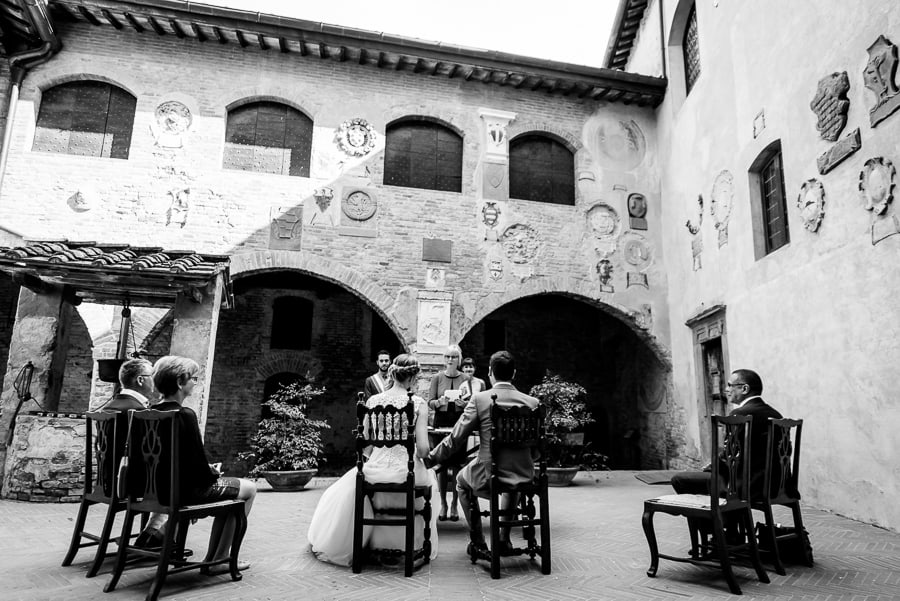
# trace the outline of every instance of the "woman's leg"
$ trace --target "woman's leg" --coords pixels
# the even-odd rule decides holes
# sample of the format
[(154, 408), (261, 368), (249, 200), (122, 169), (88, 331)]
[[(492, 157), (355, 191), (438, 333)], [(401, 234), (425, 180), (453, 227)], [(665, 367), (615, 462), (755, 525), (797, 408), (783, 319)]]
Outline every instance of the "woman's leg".
[[(229, 517), (227, 518), (217, 517), (214, 522), (211, 532), (210, 541), (210, 549), (214, 549), (213, 557), (217, 560), (227, 558), (230, 552), (231, 542), (234, 534), (235, 524), (235, 520)], [(240, 488), (237, 499), (245, 501), (245, 514), (249, 515), (257, 491), (255, 483), (249, 480), (244, 479), (240, 479)]]
[[(452, 521), (458, 521), (459, 517), (457, 506), (458, 506), (458, 488), (453, 486), (451, 503), (449, 513), (449, 519)], [(447, 471), (452, 482), (456, 482), (459, 469), (456, 465), (452, 467), (448, 467)]]
[(442, 521), (446, 520), (448, 508), (447, 503), (448, 474), (449, 468), (444, 468), (438, 475), (439, 492), (441, 508), (437, 518)]

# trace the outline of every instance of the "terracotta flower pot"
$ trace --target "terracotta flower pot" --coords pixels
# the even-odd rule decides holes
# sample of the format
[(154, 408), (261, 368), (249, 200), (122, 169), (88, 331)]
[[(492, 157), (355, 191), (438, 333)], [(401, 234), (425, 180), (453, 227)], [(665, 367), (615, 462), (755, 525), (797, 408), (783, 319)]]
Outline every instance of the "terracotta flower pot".
[(579, 470), (579, 466), (574, 466), (570, 467), (547, 467), (548, 485), (554, 487), (564, 487), (570, 485)]
[(312, 478), (317, 473), (317, 469), (308, 469), (304, 470), (278, 471), (267, 471), (260, 473), (275, 491), (295, 491), (304, 490), (306, 485)]

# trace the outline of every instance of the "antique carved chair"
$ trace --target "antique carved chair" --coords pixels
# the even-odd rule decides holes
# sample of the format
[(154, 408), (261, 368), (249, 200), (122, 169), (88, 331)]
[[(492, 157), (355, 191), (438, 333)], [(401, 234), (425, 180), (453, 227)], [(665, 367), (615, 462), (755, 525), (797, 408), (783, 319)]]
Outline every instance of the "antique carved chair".
[[(168, 574), (197, 569), (208, 575), (212, 566), (228, 564), (232, 580), (241, 580), (241, 575), (238, 569), (238, 556), (247, 524), (244, 500), (229, 500), (197, 505), (182, 505), (179, 472), (179, 454), (180, 422), (175, 411), (144, 410), (130, 412), (133, 420), (130, 430), (130, 462), (128, 474), (128, 497), (121, 538), (129, 541), (135, 515), (141, 512), (156, 512), (168, 515), (163, 544), (160, 550), (138, 548), (128, 544), (120, 544), (115, 566), (110, 580), (104, 589), (105, 593), (114, 590), (126, 565), (129, 554), (148, 557), (157, 560), (156, 574), (146, 597), (147, 601), (156, 600)], [(215, 550), (211, 543), (204, 561), (188, 561), (184, 550), (189, 526), (194, 519), (232, 515), (236, 521), (229, 558), (212, 561)]]
[[(798, 486), (800, 445), (803, 420), (781, 419), (769, 418), (769, 427), (765, 477), (764, 482), (768, 484), (766, 497), (752, 501), (752, 508), (764, 512), (766, 522), (765, 526), (766, 532), (760, 532), (761, 546), (763, 540), (767, 541), (769, 547), (762, 550), (771, 552), (775, 569), (778, 574), (785, 575), (783, 563), (779, 545), (794, 544), (800, 551), (803, 563), (810, 567), (813, 563), (812, 550), (803, 524), (800, 506), (800, 495)], [(779, 529), (774, 522), (773, 508), (776, 504), (790, 508), (793, 517), (794, 529)]]
[[(742, 594), (732, 570), (732, 558), (736, 552), (747, 553), (760, 581), (768, 583), (769, 579), (760, 562), (756, 539), (753, 529), (749, 495), (750, 441), (751, 416), (735, 416), (731, 417), (713, 416), (711, 426), (711, 446), (712, 450), (710, 494), (671, 494), (645, 501), (642, 524), (650, 548), (651, 564), (646, 574), (651, 577), (656, 576), (660, 558), (699, 565), (719, 565), (733, 594)], [(659, 553), (653, 521), (656, 512), (686, 517), (690, 525), (691, 551), (687, 558)], [(694, 525), (702, 522), (711, 533), (712, 543), (698, 541), (698, 532)], [(718, 454), (720, 425), (724, 430), (722, 454)], [(726, 534), (726, 523), (738, 529)]]
[[(80, 548), (97, 546), (94, 558), (86, 576), (90, 578), (96, 575), (108, 554), (107, 549), (110, 542), (119, 543), (120, 537), (109, 538), (116, 515), (126, 509), (126, 500), (117, 497), (117, 466), (124, 450), (128, 416), (123, 412), (86, 412), (84, 493), (80, 503), (70, 544), (61, 566), (70, 566)], [(85, 530), (85, 524), (90, 506), (103, 504), (106, 509), (104, 521), (99, 535)], [(147, 513), (141, 519), (146, 523)]]
[[(514, 556), (526, 554), (533, 560), (538, 555), (541, 559), (541, 570), (543, 574), (551, 574), (551, 559), (548, 484), (546, 471), (545, 430), (546, 407), (542, 405), (533, 410), (526, 407), (505, 407), (497, 404), (495, 394), (491, 412), (491, 451), (492, 457), (489, 500), (490, 507), (488, 511), (479, 511), (477, 497), (474, 501), (473, 519), (479, 519), (483, 516), (490, 516), (490, 553), (491, 575), (494, 580), (500, 577), (500, 556)], [(529, 482), (512, 485), (506, 483), (497, 459), (510, 450), (524, 450), (538, 456), (534, 478)], [(501, 530), (508, 530), (514, 527), (522, 527), (525, 546), (501, 548), (500, 541)], [(505, 495), (509, 503), (506, 509), (501, 510), (501, 500)], [(471, 558), (472, 563), (483, 558), (473, 554)], [(538, 530), (540, 534), (539, 544), (536, 536)], [(538, 508), (535, 507), (535, 497), (538, 501)]]
[[(367, 407), (362, 399), (357, 403), (357, 418), (356, 439), (357, 469), (353, 537), (352, 569), (354, 573), (361, 573), (364, 556), (367, 550), (363, 548), (363, 526), (393, 526), (405, 528), (405, 543), (403, 549), (370, 549), (383, 555), (402, 555), (404, 559), (404, 576), (411, 576), (415, 567), (429, 563), (431, 553), (431, 487), (427, 485), (416, 485), (414, 473), (415, 435), (414, 423), (415, 417), (413, 395), (409, 391), (409, 402), (402, 408), (385, 405)], [(407, 455), (407, 479), (401, 483), (376, 483), (367, 481), (363, 473), (364, 451), (371, 447), (390, 447), (403, 446)], [(375, 509), (373, 517), (365, 517), (364, 508), (366, 497), (371, 502), (373, 495), (378, 492), (404, 494), (405, 502), (402, 507)], [(418, 517), (424, 521), (423, 546), (415, 549), (415, 524)], [(424, 503), (421, 509), (415, 509), (416, 500), (422, 498)]]

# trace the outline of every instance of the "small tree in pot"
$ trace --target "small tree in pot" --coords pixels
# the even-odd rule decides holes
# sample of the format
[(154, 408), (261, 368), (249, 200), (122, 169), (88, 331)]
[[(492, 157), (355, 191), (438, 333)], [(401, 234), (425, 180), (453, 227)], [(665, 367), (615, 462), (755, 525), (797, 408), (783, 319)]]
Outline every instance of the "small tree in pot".
[[(546, 422), (547, 430), (547, 460), (550, 473), (551, 485), (564, 486), (571, 482), (580, 467), (584, 466), (590, 469), (600, 469), (605, 463), (606, 457), (592, 451), (584, 443), (583, 427), (595, 421), (586, 404), (586, 390), (579, 384), (567, 381), (556, 375), (548, 372), (540, 383), (531, 388), (530, 394), (540, 400), (547, 408)], [(555, 477), (559, 478), (560, 482), (554, 483)]]
[(315, 474), (320, 463), (325, 462), (321, 431), (331, 427), (326, 421), (310, 419), (305, 413), (308, 403), (325, 392), (325, 388), (316, 388), (311, 385), (296, 382), (282, 387), (263, 403), (264, 411), (268, 410), (269, 415), (260, 420), (257, 432), (250, 441), (250, 450), (239, 454), (237, 458), (253, 462), (250, 476), (263, 476), (275, 490), (301, 490)]

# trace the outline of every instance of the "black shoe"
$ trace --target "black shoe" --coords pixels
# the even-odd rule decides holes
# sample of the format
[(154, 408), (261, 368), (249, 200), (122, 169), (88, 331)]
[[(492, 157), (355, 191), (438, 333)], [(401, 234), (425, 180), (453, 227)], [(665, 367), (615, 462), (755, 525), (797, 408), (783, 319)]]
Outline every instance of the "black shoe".
[(467, 553), (473, 563), (479, 559), (490, 560), (491, 557), (489, 549), (484, 541), (478, 542), (470, 542), (467, 547)]
[(163, 544), (164, 540), (163, 534), (159, 531), (154, 529), (149, 531), (149, 529), (141, 532), (136, 539), (134, 543), (134, 547), (146, 550), (160, 550)]
[(516, 551), (512, 544), (510, 540), (502, 540), (498, 542), (498, 547), (497, 551), (500, 556), (507, 557), (515, 554)]

